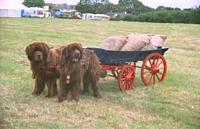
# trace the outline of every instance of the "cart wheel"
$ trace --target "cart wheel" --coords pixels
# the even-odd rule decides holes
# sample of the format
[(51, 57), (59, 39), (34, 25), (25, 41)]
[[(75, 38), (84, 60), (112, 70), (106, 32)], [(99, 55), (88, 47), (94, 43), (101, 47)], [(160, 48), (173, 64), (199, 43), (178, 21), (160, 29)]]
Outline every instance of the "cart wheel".
[(119, 74), (118, 79), (119, 87), (122, 92), (132, 89), (132, 87), (135, 83), (135, 73), (136, 67), (133, 66), (129, 64), (125, 65), (124, 65), (121, 70)]
[(111, 71), (114, 78), (117, 79), (118, 79), (120, 70), (113, 70)]
[(143, 82), (145, 86), (153, 85), (155, 84), (163, 81), (165, 77), (167, 68), (167, 63), (165, 59), (161, 54), (157, 53), (153, 53), (148, 56), (147, 56), (142, 65), (141, 72), (141, 77)]

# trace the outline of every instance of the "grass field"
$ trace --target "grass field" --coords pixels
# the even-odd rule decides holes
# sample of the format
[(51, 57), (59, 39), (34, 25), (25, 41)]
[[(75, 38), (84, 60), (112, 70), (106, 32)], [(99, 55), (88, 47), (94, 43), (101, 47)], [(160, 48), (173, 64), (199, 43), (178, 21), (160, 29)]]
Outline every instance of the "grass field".
[[(0, 129), (59, 129), (69, 128), (98, 129), (127, 129), (131, 128), (146, 129), (199, 129), (200, 127), (200, 36), (200, 25), (184, 24), (168, 24), (148, 23), (126, 22), (109, 22), (87, 21), (74, 20), (54, 19), (5, 19), (1, 18), (0, 21)], [(102, 99), (96, 99), (92, 96), (92, 92), (87, 95), (82, 95), (78, 103), (73, 101), (60, 103), (57, 103), (57, 97), (51, 98), (45, 98), (46, 92), (39, 96), (34, 96), (31, 94), (33, 82), (31, 75), (30, 66), (23, 49), (32, 41), (39, 40), (50, 42), (49, 45), (54, 47), (61, 46), (62, 44), (74, 41), (79, 41), (85, 46), (97, 46), (107, 37), (113, 35), (126, 35), (131, 32), (135, 32), (152, 34), (163, 34), (169, 36), (165, 45), (171, 49), (164, 55), (168, 63), (168, 69), (165, 81), (154, 88), (148, 88), (144, 87), (140, 79), (140, 70), (137, 71), (137, 82), (133, 90), (126, 93), (121, 93), (117, 86), (117, 82), (113, 79), (109, 78), (102, 80), (98, 83), (99, 89), (103, 97)]]

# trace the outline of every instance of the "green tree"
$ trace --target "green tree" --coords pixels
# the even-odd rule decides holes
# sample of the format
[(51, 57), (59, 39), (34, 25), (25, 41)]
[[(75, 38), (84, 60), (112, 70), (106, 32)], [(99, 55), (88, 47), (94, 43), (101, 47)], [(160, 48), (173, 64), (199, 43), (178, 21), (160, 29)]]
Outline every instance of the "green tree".
[(196, 8), (191, 11), (191, 23), (200, 24), (200, 6)]
[(131, 14), (135, 14), (137, 15), (141, 13), (152, 11), (154, 9), (148, 8), (150, 7), (145, 6), (140, 2), (137, 0), (119, 0), (119, 4), (115, 5), (111, 3), (107, 0), (80, 0), (80, 1), (76, 7), (76, 10), (83, 13), (99, 13), (116, 12), (126, 12)]
[(93, 0), (80, 0), (80, 2), (76, 5), (75, 9), (78, 11), (82, 13), (95, 13), (97, 9), (96, 6), (97, 8), (97, 2)]
[(118, 4), (115, 4), (117, 5), (110, 3), (108, 3), (104, 5), (104, 7), (107, 13), (108, 12), (121, 12), (121, 10)]
[(175, 10), (180, 11), (182, 9), (178, 8), (167, 7), (161, 6), (159, 6), (155, 9), (159, 11), (164, 10)]
[(92, 1), (90, 0), (80, 0), (79, 4), (82, 5), (92, 5)]
[(108, 4), (109, 2), (109, 0), (80, 0), (80, 2), (78, 3), (90, 5), (102, 4), (105, 5), (103, 4)]
[(141, 13), (152, 11), (153, 9), (146, 6), (141, 3), (140, 1), (136, 0), (119, 0), (119, 5), (122, 10), (123, 11), (127, 11), (125, 12), (137, 15)]
[(113, 10), (110, 8), (113, 8), (113, 4), (109, 3), (109, 1), (107, 0), (80, 0), (80, 2), (76, 5), (75, 9), (76, 7), (76, 10), (82, 13), (106, 13), (110, 11), (108, 10)]
[(128, 13), (133, 13), (134, 5), (133, 0), (119, 0), (119, 5), (121, 6), (122, 10), (122, 11), (126, 11)]
[(93, 5), (85, 4), (78, 3), (75, 8), (76, 10), (82, 13), (95, 13), (95, 10)]
[(24, 0), (23, 4), (28, 7), (43, 7), (45, 4), (44, 0)]
[(59, 11), (61, 9), (59, 7), (53, 6), (55, 7), (50, 7), (50, 10), (55, 11)]

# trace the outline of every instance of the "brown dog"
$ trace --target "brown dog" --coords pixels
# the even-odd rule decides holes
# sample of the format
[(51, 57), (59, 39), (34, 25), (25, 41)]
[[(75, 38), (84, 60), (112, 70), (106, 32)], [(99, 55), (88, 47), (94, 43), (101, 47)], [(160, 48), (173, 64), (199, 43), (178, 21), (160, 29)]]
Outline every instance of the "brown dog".
[(59, 70), (58, 72), (59, 67), (58, 67), (61, 54), (61, 50), (60, 48), (56, 49), (58, 48), (53, 48), (51, 49), (50, 49), (48, 54), (47, 61), (47, 73), (46, 71), (47, 78), (46, 80), (48, 88), (48, 92), (47, 97), (55, 96), (57, 93), (57, 86), (56, 81), (59, 77)]
[(57, 94), (57, 89), (56, 80), (59, 76), (59, 72), (56, 72), (56, 65), (58, 64), (60, 56), (60, 54), (59, 50), (54, 49), (50, 49), (47, 44), (47, 43), (39, 41), (35, 41), (26, 47), (25, 51), (31, 64), (31, 68), (33, 76), (34, 80), (35, 78), (35, 83), (33, 91), (33, 95), (34, 94), (38, 95), (41, 94), (45, 87), (45, 84), (47, 84), (48, 88), (48, 92), (47, 97), (53, 96)]
[(100, 70), (100, 63), (97, 56), (94, 53), (87, 49), (83, 49), (80, 44), (76, 43), (72, 43), (63, 48), (61, 56), (60, 65), (60, 95), (58, 99), (59, 103), (60, 102), (67, 98), (68, 92), (71, 91), (72, 93), (72, 98), (78, 101), (80, 93), (81, 81), (83, 81), (84, 90), (83, 91), (84, 93), (88, 91), (88, 88), (90, 84), (91, 84), (93, 91), (95, 97), (101, 97), (98, 91), (98, 89), (96, 85), (98, 77), (98, 73)]

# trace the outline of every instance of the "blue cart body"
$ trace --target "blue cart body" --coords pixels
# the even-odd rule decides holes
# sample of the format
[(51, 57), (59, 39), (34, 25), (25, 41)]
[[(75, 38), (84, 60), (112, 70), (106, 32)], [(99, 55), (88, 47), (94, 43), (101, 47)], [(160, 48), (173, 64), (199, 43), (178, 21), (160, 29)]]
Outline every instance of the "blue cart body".
[(99, 58), (101, 63), (101, 64), (110, 65), (117, 65), (124, 64), (128, 62), (134, 62), (146, 60), (144, 59), (149, 55), (153, 53), (159, 53), (163, 55), (164, 55), (164, 53), (169, 49), (167, 48), (160, 48), (156, 50), (152, 50), (138, 51), (114, 51), (106, 50), (99, 48), (87, 48), (94, 51)]

